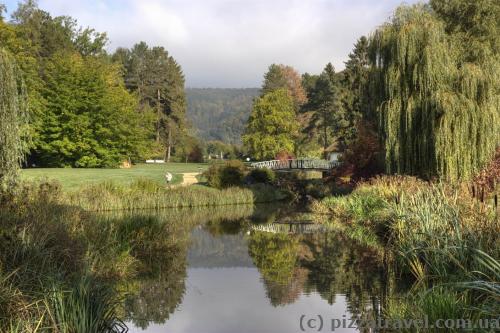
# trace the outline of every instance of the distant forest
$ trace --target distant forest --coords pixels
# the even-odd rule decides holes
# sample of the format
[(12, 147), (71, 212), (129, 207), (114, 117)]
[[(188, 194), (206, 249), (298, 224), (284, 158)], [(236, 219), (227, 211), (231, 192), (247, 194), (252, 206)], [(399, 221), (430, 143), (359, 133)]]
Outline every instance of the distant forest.
[(227, 88), (186, 88), (187, 102), (187, 116), (192, 125), (197, 132), (196, 135), (203, 140), (218, 140), (226, 143), (235, 144), (241, 144), (241, 135), (244, 131), (246, 123), (252, 108), (253, 99), (260, 94), (260, 88), (231, 89)]

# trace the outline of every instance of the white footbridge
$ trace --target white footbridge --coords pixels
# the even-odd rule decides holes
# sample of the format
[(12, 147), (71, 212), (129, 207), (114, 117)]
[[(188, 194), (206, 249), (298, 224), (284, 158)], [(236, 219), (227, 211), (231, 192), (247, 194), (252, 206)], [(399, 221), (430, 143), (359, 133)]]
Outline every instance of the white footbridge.
[(250, 166), (254, 168), (265, 168), (278, 171), (281, 170), (285, 171), (288, 170), (310, 170), (325, 171), (334, 169), (340, 165), (340, 161), (331, 161), (316, 159), (289, 159), (285, 160), (273, 160), (257, 162), (251, 163)]

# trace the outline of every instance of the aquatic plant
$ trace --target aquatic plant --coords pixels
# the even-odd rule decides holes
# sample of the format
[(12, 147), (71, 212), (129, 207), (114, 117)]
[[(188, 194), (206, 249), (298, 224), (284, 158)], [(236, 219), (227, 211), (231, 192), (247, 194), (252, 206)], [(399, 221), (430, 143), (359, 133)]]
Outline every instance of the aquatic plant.
[(339, 226), (343, 233), (352, 240), (376, 249), (385, 248), (381, 253), (386, 257), (387, 270), (395, 266), (398, 276), (413, 278), (414, 284), (413, 291), (403, 303), (392, 304), (402, 309), (392, 309), (391, 315), (398, 317), (398, 310), (407, 311), (406, 316), (418, 310), (431, 317), (431, 312), (445, 313), (452, 315), (458, 312), (463, 316), (458, 318), (487, 317), (498, 313), (500, 266), (498, 259), (500, 252), (499, 226), (493, 208), (474, 201), (464, 189), (444, 184), (431, 184), (409, 177), (381, 177), (359, 185), (351, 195), (340, 197), (330, 197), (315, 203), (312, 208), (317, 212), (330, 217), (329, 223)]
[(119, 304), (116, 294), (113, 289), (88, 277), (83, 276), (72, 289), (66, 290), (56, 286), (52, 293), (48, 293), (45, 299), (52, 323), (54, 331), (64, 333), (89, 332), (118, 333), (127, 332), (126, 326), (118, 319), (117, 311)]

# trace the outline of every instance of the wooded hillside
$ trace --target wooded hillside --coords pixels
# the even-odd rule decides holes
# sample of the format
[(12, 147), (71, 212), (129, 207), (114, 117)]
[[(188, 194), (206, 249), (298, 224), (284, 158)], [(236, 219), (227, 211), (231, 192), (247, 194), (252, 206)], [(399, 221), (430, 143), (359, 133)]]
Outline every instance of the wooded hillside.
[(197, 131), (197, 135), (200, 139), (207, 140), (219, 140), (228, 143), (237, 144), (241, 143), (241, 135), (244, 131), (244, 127), (251, 111), (253, 99), (260, 94), (258, 88), (235, 89), (215, 88), (188, 88), (186, 90), (188, 105), (187, 116), (193, 127)]

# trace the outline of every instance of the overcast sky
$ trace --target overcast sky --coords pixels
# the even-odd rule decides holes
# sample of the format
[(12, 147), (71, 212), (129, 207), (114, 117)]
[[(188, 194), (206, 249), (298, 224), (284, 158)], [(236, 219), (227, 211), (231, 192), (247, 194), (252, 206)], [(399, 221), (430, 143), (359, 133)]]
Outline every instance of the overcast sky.
[[(301, 72), (319, 73), (327, 62), (332, 62), (336, 69), (342, 69), (347, 56), (356, 40), (362, 35), (367, 35), (388, 18), (402, 0), (80, 0), (39, 0), (39, 6), (53, 15), (68, 15), (77, 19), (80, 25), (92, 27), (99, 31), (106, 31), (111, 42), (107, 48), (111, 51), (120, 46), (130, 47), (137, 42), (143, 40), (149, 44), (164, 46), (182, 66), (188, 87), (260, 87), (263, 74), (271, 63), (281, 63), (293, 66)], [(11, 12), (17, 5), (18, 0), (1, 0)], [(415, 0), (407, 0), (406, 3), (419, 2)]]

